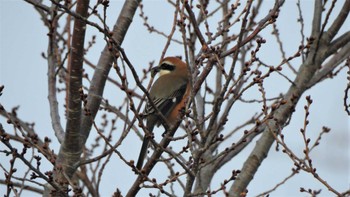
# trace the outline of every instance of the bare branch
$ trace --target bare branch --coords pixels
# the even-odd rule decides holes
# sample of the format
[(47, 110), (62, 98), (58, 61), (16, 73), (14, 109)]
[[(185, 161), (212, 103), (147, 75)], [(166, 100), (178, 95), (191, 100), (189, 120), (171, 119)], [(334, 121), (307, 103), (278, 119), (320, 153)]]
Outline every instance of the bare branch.
[(279, 8), (283, 5), (285, 0), (278, 0), (280, 1), (276, 2), (274, 8), (270, 11), (268, 15), (263, 18), (263, 19), (259, 21), (258, 25), (252, 33), (243, 40), (241, 46), (235, 46), (227, 51), (224, 52), (220, 54), (220, 58), (222, 58), (234, 53), (238, 48), (244, 45), (250, 41), (265, 27), (268, 22), (273, 22), (278, 15)]
[(262, 193), (256, 196), (259, 197), (263, 197), (269, 194), (274, 191), (279, 187), (282, 185), (283, 185), (290, 179), (295, 175), (297, 174), (297, 172), (293, 170), (291, 174), (287, 176), (287, 177), (277, 184), (271, 189)]
[(348, 68), (348, 78), (347, 76), (348, 82), (346, 89), (345, 87), (344, 93), (344, 97), (343, 101), (345, 110), (348, 115), (350, 116), (350, 104), (348, 102), (349, 97), (350, 85), (350, 57), (348, 57), (346, 64), (346, 65)]
[[(111, 54), (109, 50), (109, 45), (107, 44), (101, 53), (101, 55), (94, 73), (89, 90), (87, 98), (87, 103), (85, 108), (89, 110), (90, 115), (83, 117), (81, 124), (81, 130), (84, 144), (89, 135), (91, 128), (93, 119), (95, 118), (101, 102), (105, 84), (107, 79), (108, 74), (112, 66), (114, 59), (114, 54)], [(123, 41), (139, 3), (140, 3), (140, 0), (127, 0), (124, 4), (121, 12), (114, 26), (113, 31), (113, 38), (120, 46)]]
[[(41, 56), (48, 62), (48, 93), (52, 130), (61, 144), (57, 160), (56, 149), (50, 149), (51, 140), (47, 137), (43, 141), (34, 128), (34, 124), (21, 121), (16, 115), (17, 107), (8, 113), (0, 103), (0, 113), (8, 123), (8, 131), (1, 130), (1, 143), (5, 145), (0, 154), (5, 155), (8, 166), (0, 164), (0, 168), (5, 172), (6, 195), (19, 196), (24, 192), (14, 185), (21, 183), (20, 188), (33, 183), (37, 187), (44, 187), (43, 196), (61, 195), (88, 196), (98, 197), (103, 189), (103, 180), (113, 168), (111, 162), (117, 160), (128, 173), (136, 173), (135, 180), (129, 188), (121, 188), (131, 197), (143, 194), (173, 196), (245, 196), (250, 183), (275, 142), (277, 152), (281, 147), (294, 165), (290, 176), (266, 189), (261, 195), (267, 195), (288, 182), (289, 178), (298, 175), (301, 170), (310, 173), (315, 182), (319, 182), (336, 195), (346, 194), (350, 191), (336, 191), (331, 184), (332, 179), (321, 179), (322, 169), (315, 170), (316, 160), (311, 163), (310, 152), (321, 143), (321, 137), (331, 129), (325, 126), (312, 145), (304, 132), (301, 140), (304, 145), (304, 159), (285, 144), (283, 132), (292, 121), (292, 116), (304, 92), (323, 80), (341, 76), (349, 66), (350, 44), (350, 31), (340, 34), (348, 20), (349, 2), (330, 0), (316, 0), (305, 13), (302, 1), (298, 0), (293, 16), (299, 23), (288, 24), (279, 17), (287, 9), (280, 9), (286, 0), (276, 0), (267, 4), (262, 0), (220, 0), (212, 1), (208, 0), (192, 1), (168, 0), (167, 20), (169, 27), (165, 30), (156, 29), (160, 24), (151, 24), (147, 17), (159, 17), (160, 12), (147, 12), (140, 0), (126, 0), (113, 27), (108, 26), (113, 3), (109, 0), (97, 0), (89, 4), (88, 0), (23, 0), (38, 11), (48, 31), (48, 50)], [(155, 45), (163, 44), (160, 59), (170, 52), (181, 56), (189, 66), (189, 79), (192, 90), (185, 109), (180, 110), (179, 122), (174, 126), (167, 126), (166, 116), (156, 108), (156, 112), (165, 122), (163, 139), (158, 140), (159, 134), (150, 133), (145, 126), (142, 108), (146, 99), (151, 100), (149, 93), (154, 77), (147, 77), (155, 61), (151, 57), (148, 68), (135, 67), (132, 63), (135, 50), (126, 51), (123, 42), (138, 7), (141, 18), (136, 19), (146, 27), (150, 36), (160, 38)], [(124, 148), (142, 137), (143, 133), (151, 139), (151, 153), (142, 170), (136, 169), (132, 154)], [(230, 165), (249, 144), (253, 149), (240, 170)], [(346, 112), (350, 114), (349, 98), (350, 86), (348, 82), (342, 101)], [(92, 60), (101, 38), (105, 45), (97, 63)], [(111, 87), (119, 90), (118, 99), (109, 98), (110, 94), (103, 95), (105, 89)], [(302, 132), (306, 130), (311, 100), (308, 96)], [(59, 103), (65, 104), (66, 129), (61, 126), (62, 116), (59, 112)], [(315, 196), (322, 190), (300, 187), (300, 191)], [(286, 36), (299, 46), (293, 49), (282, 40)], [(293, 34), (284, 34), (283, 25), (293, 25)], [(120, 183), (116, 183), (114, 197), (122, 196)], [(224, 169), (232, 172), (218, 179), (212, 179)], [(159, 166), (168, 168), (167, 174), (158, 174)], [(280, 55), (270, 54), (270, 46), (280, 51)], [(88, 34), (93, 33), (91, 40), (84, 41), (85, 29)], [(20, 164), (28, 166), (24, 171), (15, 172)], [(145, 50), (154, 49), (144, 45), (142, 36), (138, 46), (144, 46)], [(109, 76), (112, 65), (118, 79)], [(48, 164), (53, 170), (43, 172), (48, 167), (40, 164)], [(110, 106), (109, 100), (121, 103)], [(66, 103), (60, 94), (66, 94)], [(33, 155), (24, 155), (30, 149)], [(293, 35), (302, 37), (298, 42)], [(0, 85), (0, 97), (4, 87)], [(28, 179), (38, 178), (41, 182)], [(307, 37), (304, 32), (312, 32)], [(89, 66), (85, 70), (83, 64)], [(139, 30), (142, 26), (134, 27)]]
[(308, 85), (309, 88), (313, 86), (317, 83), (327, 78), (327, 76), (333, 72), (341, 63), (349, 57), (350, 53), (350, 42), (349, 42), (342, 48), (341, 48), (339, 52), (335, 54), (324, 64), (320, 70), (316, 72), (314, 76), (310, 81)]
[(50, 12), (50, 8), (47, 6), (43, 4), (42, 5), (42, 0), (23, 0), (26, 2), (33, 5), (35, 8), (41, 8), (39, 9), (43, 10), (48, 13)]
[[(74, 23), (74, 27), (72, 41), (71, 57), (69, 66), (68, 71), (68, 80), (67, 95), (68, 99), (67, 108), (67, 117), (66, 132), (64, 140), (58, 156), (58, 161), (63, 167), (64, 171), (69, 178), (72, 177), (76, 169), (76, 163), (79, 161), (83, 143), (82, 144), (80, 133), (80, 127), (82, 111), (82, 70), (83, 66), (84, 46), (86, 27), (86, 23), (82, 20), (76, 19)], [(83, 0), (78, 0), (76, 10), (77, 13), (83, 17), (88, 16), (89, 1)], [(63, 178), (62, 176), (59, 177)]]
[[(39, 188), (28, 185), (23, 184), (19, 182), (12, 182), (13, 186), (16, 187), (23, 188), (25, 190), (40, 194), (43, 194), (44, 190), (40, 189)], [(0, 179), (0, 184), (7, 184), (5, 180)]]
[(314, 8), (314, 12), (312, 24), (312, 31), (311, 36), (314, 38), (316, 38), (319, 34), (321, 30), (322, 11), (322, 0), (316, 0), (315, 3)]
[[(322, 55), (324, 53), (316, 53), (320, 48), (325, 47), (326, 43), (318, 42), (319, 46), (312, 47), (310, 53), (315, 55), (309, 55), (306, 60), (301, 66), (298, 72), (298, 74), (294, 82), (295, 85), (292, 85), (284, 97), (287, 103), (276, 110), (273, 114), (274, 120), (269, 120), (264, 123), (267, 126), (265, 130), (248, 158), (245, 162), (240, 174), (230, 189), (231, 193), (235, 195), (232, 196), (239, 196), (242, 192), (244, 193), (247, 186), (252, 179), (258, 168), (266, 157), (271, 146), (274, 141), (274, 137), (273, 133), (277, 133), (281, 131), (292, 114), (296, 104), (305, 90), (309, 88), (307, 85), (313, 77), (317, 69), (324, 59)], [(316, 1), (315, 6), (316, 8), (314, 17), (313, 28), (313, 35), (319, 31), (319, 21), (320, 13), (317, 13), (317, 10), (321, 11), (319, 7), (321, 6), (321, 1)]]
[(329, 56), (334, 54), (335, 53), (341, 48), (343, 47), (350, 42), (350, 31), (349, 31), (345, 33), (336, 39), (331, 43), (330, 43), (327, 53), (326, 52), (326, 57), (330, 57)]
[(326, 42), (330, 42), (335, 37), (339, 30), (343, 25), (349, 13), (350, 9), (350, 1), (346, 0), (348, 1), (345, 1), (340, 12), (337, 16), (337, 17), (334, 21), (330, 27), (324, 34), (325, 40)]
[[(18, 158), (28, 167), (35, 173), (37, 174), (35, 175), (43, 179), (54, 188), (55, 188), (59, 195), (63, 193), (62, 191), (56, 183), (51, 180), (44, 174), (38, 169), (31, 164), (24, 156), (23, 154), (19, 154), (17, 151), (17, 149), (13, 147), (10, 143), (5, 137), (6, 136), (1, 135), (1, 142), (10, 150), (12, 155), (17, 158)], [(0, 126), (0, 133), (2, 134), (6, 134), (1, 123)]]
[(53, 12), (51, 13), (52, 19), (50, 24), (49, 22), (49, 42), (47, 51), (48, 53), (47, 62), (48, 60), (48, 96), (50, 111), (51, 121), (54, 132), (59, 142), (61, 143), (63, 142), (65, 133), (62, 127), (59, 114), (57, 97), (56, 92), (57, 91), (56, 86), (56, 69), (60, 69), (58, 67), (58, 57), (57, 51), (58, 51), (56, 39), (57, 33), (58, 24), (57, 13)]

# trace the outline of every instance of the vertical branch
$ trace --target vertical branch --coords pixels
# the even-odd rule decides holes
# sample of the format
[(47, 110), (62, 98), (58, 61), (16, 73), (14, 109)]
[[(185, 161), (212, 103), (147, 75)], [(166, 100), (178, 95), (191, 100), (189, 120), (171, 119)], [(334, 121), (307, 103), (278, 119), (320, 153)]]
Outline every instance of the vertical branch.
[(344, 96), (343, 103), (345, 110), (345, 111), (348, 115), (349, 116), (350, 116), (350, 112), (349, 107), (350, 109), (350, 104), (348, 102), (349, 95), (350, 85), (350, 57), (349, 57), (346, 62), (346, 66), (348, 67), (348, 70), (347, 74), (348, 72), (347, 79), (348, 81), (347, 86), (344, 91)]
[[(82, 105), (81, 95), (82, 93), (82, 74), (84, 51), (84, 45), (86, 29), (86, 22), (79, 19), (75, 19), (72, 40), (71, 57), (70, 66), (68, 70), (68, 77), (67, 96), (68, 100), (67, 107), (67, 117), (66, 132), (65, 137), (58, 156), (58, 164), (62, 165), (64, 172), (68, 177), (72, 177), (76, 169), (75, 164), (79, 162), (81, 151), (81, 146), (79, 146), (81, 138), (80, 135), (80, 128)], [(83, 17), (87, 17), (88, 13), (89, 4), (89, 0), (78, 0), (77, 3), (76, 12)]]
[(59, 142), (62, 143), (64, 139), (64, 131), (62, 127), (60, 122), (60, 118), (58, 110), (58, 104), (56, 92), (56, 70), (58, 66), (57, 53), (58, 50), (56, 45), (57, 45), (56, 35), (58, 22), (56, 16), (57, 15), (56, 11), (53, 11), (51, 15), (51, 21), (48, 25), (49, 29), (49, 34), (48, 55), (47, 62), (48, 60), (48, 96), (52, 126), (55, 134)]
[[(208, 159), (205, 155), (211, 154), (213, 150), (208, 148), (220, 131), (219, 127), (221, 126), (217, 127), (217, 120), (219, 116), (219, 112), (221, 108), (224, 101), (224, 95), (227, 91), (232, 78), (234, 74), (234, 66), (230, 68), (229, 74), (222, 88), (216, 93), (214, 103), (212, 108), (213, 114), (210, 119), (208, 124), (207, 131), (204, 138), (202, 139), (202, 143), (204, 147), (202, 152), (198, 155), (198, 162), (202, 156), (202, 159)], [(214, 165), (209, 165), (201, 169), (200, 173), (198, 173), (197, 180), (195, 188), (195, 192), (198, 193), (204, 192), (207, 187), (209, 186), (211, 179), (215, 173), (217, 169), (214, 169)], [(252, 1), (247, 1), (246, 7), (244, 8), (246, 12), (242, 19), (242, 22), (240, 30), (239, 37), (237, 42), (237, 46), (241, 46), (243, 38), (246, 32), (247, 19), (251, 10)], [(239, 50), (236, 50), (233, 55), (233, 61), (232, 66), (237, 62)]]
[(314, 38), (319, 35), (321, 28), (322, 11), (322, 0), (316, 0), (315, 3), (314, 8), (314, 12), (312, 24), (312, 32), (311, 34)]

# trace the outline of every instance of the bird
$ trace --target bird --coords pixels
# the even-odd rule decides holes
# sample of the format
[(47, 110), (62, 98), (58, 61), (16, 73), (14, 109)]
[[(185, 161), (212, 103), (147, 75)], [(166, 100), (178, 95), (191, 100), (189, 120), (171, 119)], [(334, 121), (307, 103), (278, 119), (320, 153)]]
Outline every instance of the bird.
[[(184, 109), (186, 105), (186, 101), (188, 100), (191, 90), (189, 70), (187, 64), (177, 57), (167, 57), (161, 60), (159, 65), (151, 69), (151, 74), (153, 78), (158, 73), (159, 76), (150, 89), (149, 96), (153, 103), (166, 120), (164, 123), (164, 120), (154, 108), (149, 100), (146, 104), (145, 109), (143, 114), (146, 120), (146, 127), (150, 134), (152, 133), (155, 126), (163, 125), (165, 129), (169, 128), (179, 120), (180, 111)], [(146, 156), (148, 147), (150, 140), (150, 136), (145, 135), (142, 144), (136, 167), (138, 170), (142, 170), (143, 163)]]

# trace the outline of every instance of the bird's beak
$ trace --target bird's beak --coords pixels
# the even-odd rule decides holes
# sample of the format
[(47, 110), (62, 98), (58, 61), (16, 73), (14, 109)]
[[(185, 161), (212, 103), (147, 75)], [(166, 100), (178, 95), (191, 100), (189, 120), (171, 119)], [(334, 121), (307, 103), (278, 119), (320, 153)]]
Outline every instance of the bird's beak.
[(159, 66), (155, 66), (157, 67), (153, 67), (151, 70), (151, 77), (154, 78), (154, 77), (160, 70)]

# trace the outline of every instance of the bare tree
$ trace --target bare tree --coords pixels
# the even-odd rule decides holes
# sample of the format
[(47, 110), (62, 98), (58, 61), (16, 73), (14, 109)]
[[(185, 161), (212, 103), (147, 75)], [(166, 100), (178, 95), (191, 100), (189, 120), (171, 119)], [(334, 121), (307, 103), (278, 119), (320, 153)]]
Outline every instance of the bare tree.
[[(335, 196), (350, 196), (350, 190), (340, 191), (317, 171), (310, 153), (320, 144), (321, 137), (332, 129), (324, 126), (316, 139), (310, 139), (308, 132), (310, 109), (315, 98), (311, 96), (303, 96), (306, 91), (326, 80), (330, 80), (350, 68), (350, 30), (341, 31), (349, 14), (350, 1), (339, 2), (315, 0), (311, 26), (306, 25), (301, 2), (295, 2), (300, 16), (290, 16), (299, 21), (300, 45), (291, 53), (285, 51), (285, 44), (280, 33), (279, 16), (283, 14), (284, 0), (277, 0), (272, 4), (265, 4), (262, 0), (241, 2), (222, 1), (168, 1), (170, 7), (166, 13), (173, 16), (172, 27), (165, 32), (150, 23), (143, 4), (138, 0), (126, 0), (112, 28), (106, 22), (112, 9), (108, 0), (99, 0), (91, 3), (87, 0), (61, 1), (24, 0), (38, 12), (48, 32), (48, 48), (43, 57), (47, 60), (48, 76), (48, 98), (53, 131), (60, 146), (59, 150), (50, 149), (51, 139), (39, 135), (32, 124), (28, 124), (17, 115), (15, 108), (8, 112), (7, 106), (0, 105), (0, 113), (14, 129), (8, 129), (0, 123), (1, 141), (4, 146), (1, 152), (10, 164), (8, 169), (1, 165), (6, 177), (0, 180), (7, 187), (4, 196), (19, 195), (24, 189), (47, 196), (65, 196), (69, 195), (100, 196), (103, 188), (100, 184), (112, 159), (117, 159), (126, 167), (135, 173), (135, 179), (130, 188), (116, 188), (114, 196), (136, 196), (140, 190), (153, 189), (158, 195), (175, 196), (211, 196), (217, 194), (228, 196), (246, 196), (250, 183), (275, 142), (277, 150), (282, 149), (294, 166), (291, 174), (271, 189), (267, 188), (260, 196), (268, 195), (301, 171), (308, 173)], [(177, 125), (163, 131), (162, 139), (151, 139), (150, 154), (142, 170), (136, 169), (134, 160), (129, 160), (128, 152), (121, 150), (121, 144), (136, 133), (140, 140), (147, 131), (142, 116), (144, 102), (149, 98), (148, 90), (154, 79), (148, 79), (150, 69), (157, 61), (150, 59), (148, 68), (139, 69), (129, 57), (130, 51), (123, 49), (123, 42), (137, 10), (147, 29), (151, 34), (155, 34), (165, 43), (159, 59), (172, 55), (179, 55), (190, 66), (192, 91), (187, 107), (183, 109)], [(295, 152), (286, 141), (284, 132), (288, 127), (298, 103), (304, 106), (304, 123), (300, 127), (300, 143), (304, 146), (302, 154)], [(219, 188), (213, 188), (214, 176), (237, 157), (249, 145), (254, 147), (240, 170), (231, 166), (226, 177), (220, 178)], [(96, 35), (88, 41), (86, 29), (96, 30), (106, 43), (96, 64), (87, 54), (96, 42)], [(116, 91), (120, 91), (119, 103), (109, 101), (103, 94), (107, 84), (112, 85)], [(262, 53), (268, 53), (267, 43), (281, 51), (278, 58), (274, 53), (275, 62), (271, 63)], [(254, 112), (237, 121), (237, 109), (253, 105)], [(349, 80), (344, 95), (344, 112), (350, 115), (348, 102)], [(283, 84), (283, 92), (276, 92), (270, 84), (269, 80)], [(322, 191), (306, 188), (301, 186), (300, 191), (316, 196)], [(175, 45), (183, 48), (178, 54), (169, 54), (168, 48)], [(28, 170), (23, 174), (18, 176), (17, 169), (23, 162)], [(44, 171), (42, 165), (43, 159), (52, 170)], [(92, 145), (87, 144), (88, 137), (96, 139)], [(65, 95), (65, 100), (58, 100), (59, 93)], [(1, 94), (7, 94), (5, 87), (1, 86)], [(342, 3), (339, 12), (333, 8)], [(161, 173), (156, 180), (152, 173)], [(114, 168), (114, 173), (118, 172), (119, 168)]]

